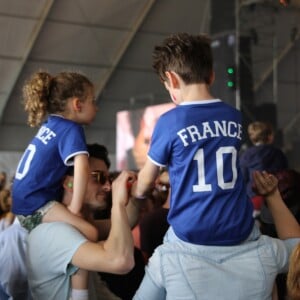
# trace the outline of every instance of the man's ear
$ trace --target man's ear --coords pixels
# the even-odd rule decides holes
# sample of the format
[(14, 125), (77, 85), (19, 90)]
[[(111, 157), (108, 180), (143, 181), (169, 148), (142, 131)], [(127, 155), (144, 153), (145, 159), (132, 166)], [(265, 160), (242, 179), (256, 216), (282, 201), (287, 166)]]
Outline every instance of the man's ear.
[(63, 181), (63, 188), (68, 191), (72, 191), (73, 189), (73, 178), (70, 176), (66, 176)]

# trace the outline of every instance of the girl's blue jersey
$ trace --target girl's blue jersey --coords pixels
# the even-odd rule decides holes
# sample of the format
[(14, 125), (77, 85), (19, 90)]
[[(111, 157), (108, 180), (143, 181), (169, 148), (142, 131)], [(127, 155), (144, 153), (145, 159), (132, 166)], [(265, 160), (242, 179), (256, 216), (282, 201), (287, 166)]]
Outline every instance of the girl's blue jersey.
[(239, 165), (238, 156), (241, 144), (242, 136), (241, 113), (232, 107), (219, 100), (210, 100), (185, 103), (167, 112), (160, 117), (154, 129), (148, 156), (158, 166), (168, 166), (171, 186), (171, 192), (170, 209), (168, 219), (176, 234), (182, 240), (196, 244), (207, 245), (235, 245), (246, 239), (252, 230), (254, 222), (252, 215), (253, 209), (251, 201), (247, 198), (244, 184)]
[(69, 166), (73, 165), (74, 156), (81, 154), (88, 154), (83, 127), (74, 122), (55, 115), (50, 115), (47, 121), (41, 127), (36, 135), (26, 149), (18, 165), (14, 179), (12, 189), (12, 195), (13, 201), (12, 206), (12, 210), (15, 214), (26, 215), (30, 215), (49, 201), (53, 200), (60, 201), (62, 194), (62, 180)]

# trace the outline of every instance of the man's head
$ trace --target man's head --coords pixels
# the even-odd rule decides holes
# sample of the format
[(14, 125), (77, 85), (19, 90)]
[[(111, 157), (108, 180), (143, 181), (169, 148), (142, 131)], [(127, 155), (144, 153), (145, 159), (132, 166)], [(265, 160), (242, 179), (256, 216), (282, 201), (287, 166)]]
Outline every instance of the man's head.
[(111, 164), (110, 160), (108, 156), (108, 151), (106, 147), (102, 145), (95, 143), (93, 144), (88, 144), (87, 146), (90, 158), (95, 158), (103, 161), (108, 169), (109, 169)]
[[(86, 192), (85, 203), (94, 209), (105, 209), (107, 205), (106, 201), (108, 194), (111, 190), (111, 184), (109, 178), (109, 172), (110, 162), (107, 149), (105, 146), (97, 144), (89, 144), (87, 146), (89, 154), (89, 163), (91, 174), (90, 174)], [(66, 201), (70, 201), (70, 197), (66, 197), (66, 194), (71, 194), (73, 190), (73, 168), (70, 168), (69, 172), (65, 179), (64, 184), (65, 193), (64, 202), (66, 205)]]

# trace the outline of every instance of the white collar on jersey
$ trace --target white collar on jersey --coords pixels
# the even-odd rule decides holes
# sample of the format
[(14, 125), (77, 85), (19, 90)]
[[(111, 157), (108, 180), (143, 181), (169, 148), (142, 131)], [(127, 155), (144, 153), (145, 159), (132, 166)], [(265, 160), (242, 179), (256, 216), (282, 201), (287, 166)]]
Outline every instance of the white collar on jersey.
[(210, 100), (200, 100), (192, 101), (182, 102), (178, 105), (180, 106), (181, 105), (189, 105), (202, 104), (206, 104), (220, 102), (222, 101), (219, 99), (212, 99)]

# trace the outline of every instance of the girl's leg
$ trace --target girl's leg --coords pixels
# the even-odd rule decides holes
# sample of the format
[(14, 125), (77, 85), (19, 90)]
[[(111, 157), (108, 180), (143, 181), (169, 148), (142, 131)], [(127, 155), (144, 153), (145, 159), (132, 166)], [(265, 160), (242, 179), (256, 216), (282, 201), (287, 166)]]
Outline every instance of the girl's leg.
[(77, 229), (91, 241), (95, 242), (98, 241), (98, 230), (91, 224), (82, 218), (73, 214), (62, 204), (58, 202), (54, 202), (56, 203), (43, 215), (42, 221), (43, 223), (52, 222), (64, 222), (69, 224), (73, 226)]
[(71, 282), (72, 286), (71, 297), (72, 300), (88, 300), (88, 274), (89, 272), (85, 270), (79, 269), (73, 276), (72, 274)]

